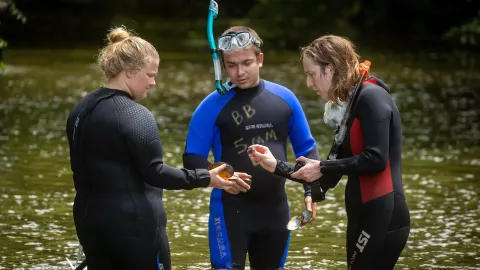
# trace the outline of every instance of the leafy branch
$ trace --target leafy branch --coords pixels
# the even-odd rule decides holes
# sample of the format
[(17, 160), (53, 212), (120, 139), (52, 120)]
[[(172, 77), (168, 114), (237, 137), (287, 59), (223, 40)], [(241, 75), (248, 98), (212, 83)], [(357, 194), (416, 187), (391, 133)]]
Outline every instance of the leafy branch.
[(458, 38), (461, 44), (466, 45), (470, 45), (474, 46), (478, 44), (480, 36), (480, 12), (479, 10), (477, 17), (474, 18), (469, 22), (463, 25), (459, 26), (452, 27), (445, 35), (446, 38)]
[[(22, 14), (22, 12), (18, 10), (13, 0), (0, 0), (0, 14), (7, 12), (11, 15), (15, 17), (15, 19), (20, 21), (23, 23), (27, 22), (26, 21), (26, 17)], [(0, 74), (1, 76), (4, 72), (5, 68), (5, 63), (3, 62), (2, 55), (3, 50), (8, 46), (8, 44), (0, 35)], [(0, 27), (3, 27), (2, 22), (0, 19)]]

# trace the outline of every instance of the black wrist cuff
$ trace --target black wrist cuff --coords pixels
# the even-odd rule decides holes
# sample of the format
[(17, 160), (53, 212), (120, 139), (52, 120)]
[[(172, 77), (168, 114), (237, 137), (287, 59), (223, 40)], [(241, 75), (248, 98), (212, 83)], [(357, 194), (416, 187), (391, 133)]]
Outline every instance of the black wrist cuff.
[(319, 180), (315, 180), (317, 181), (311, 182), (309, 184), (311, 188), (312, 200), (314, 202), (320, 202), (325, 200), (325, 192), (322, 188)]

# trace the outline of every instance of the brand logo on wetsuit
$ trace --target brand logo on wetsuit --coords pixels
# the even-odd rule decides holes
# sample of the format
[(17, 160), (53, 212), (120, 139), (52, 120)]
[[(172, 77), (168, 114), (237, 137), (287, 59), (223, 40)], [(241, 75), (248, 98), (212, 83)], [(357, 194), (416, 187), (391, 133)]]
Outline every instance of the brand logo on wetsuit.
[(370, 235), (363, 230), (362, 231), (360, 235), (356, 244), (356, 247), (361, 251), (359, 252), (363, 253), (363, 249), (364, 249), (370, 237)]
[(273, 124), (271, 123), (265, 123), (263, 124), (246, 125), (245, 127), (245, 130), (259, 129), (268, 128), (273, 128)]
[[(363, 253), (363, 251), (370, 237), (370, 235), (363, 230), (362, 231), (360, 235), (356, 244), (356, 246), (360, 252), (361, 253)], [(357, 254), (357, 250), (354, 250), (349, 262), (348, 269), (350, 269), (352, 268), (356, 258)]]
[(227, 255), (225, 249), (226, 249), (225, 244), (223, 237), (222, 230), (221, 219), (220, 217), (216, 217), (215, 219), (214, 217), (214, 222), (216, 234), (216, 238), (217, 244), (219, 249), (220, 257), (223, 258)]

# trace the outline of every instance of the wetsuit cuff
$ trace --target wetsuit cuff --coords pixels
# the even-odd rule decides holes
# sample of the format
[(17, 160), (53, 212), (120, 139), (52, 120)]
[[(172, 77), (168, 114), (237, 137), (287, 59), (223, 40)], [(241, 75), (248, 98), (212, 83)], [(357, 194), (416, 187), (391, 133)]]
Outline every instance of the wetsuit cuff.
[(206, 169), (195, 169), (195, 171), (197, 178), (197, 187), (208, 187), (208, 184), (209, 186), (211, 180), (209, 171)]
[(319, 180), (312, 182), (309, 183), (311, 190), (312, 201), (315, 202), (321, 202), (321, 201), (325, 200), (325, 195), (326, 191), (324, 191), (321, 185)]
[(290, 178), (290, 174), (294, 172), (293, 166), (292, 167), (288, 165), (293, 165), (283, 161), (277, 159), (277, 162), (274, 174), (285, 178)]
[(328, 173), (328, 169), (326, 168), (327, 166), (327, 161), (320, 161), (320, 164), (319, 169), (322, 174), (322, 175), (326, 173)]

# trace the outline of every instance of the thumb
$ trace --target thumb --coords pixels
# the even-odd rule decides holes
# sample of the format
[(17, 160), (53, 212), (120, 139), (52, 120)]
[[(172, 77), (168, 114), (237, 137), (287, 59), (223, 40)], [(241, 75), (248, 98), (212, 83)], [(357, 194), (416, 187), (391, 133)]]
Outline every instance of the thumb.
[(265, 154), (263, 154), (255, 150), (254, 149), (251, 153), (256, 157), (262, 159), (266, 158), (268, 156)]
[(303, 156), (301, 156), (295, 160), (303, 162), (308, 163), (309, 159)]
[(307, 211), (312, 212), (312, 202), (311, 201), (307, 201), (306, 203), (306, 207)]
[(223, 164), (213, 169), (213, 171), (215, 171), (217, 173), (224, 169), (226, 166), (226, 164)]

